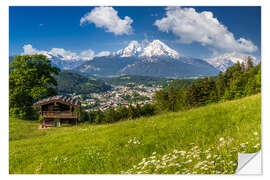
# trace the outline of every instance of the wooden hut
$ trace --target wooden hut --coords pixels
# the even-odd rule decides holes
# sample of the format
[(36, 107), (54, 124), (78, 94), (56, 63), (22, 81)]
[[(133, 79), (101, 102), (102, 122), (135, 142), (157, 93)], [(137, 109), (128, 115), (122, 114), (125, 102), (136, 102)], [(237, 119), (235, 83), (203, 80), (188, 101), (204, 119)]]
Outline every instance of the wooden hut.
[(64, 123), (77, 124), (79, 117), (79, 112), (75, 112), (75, 108), (80, 108), (81, 104), (79, 100), (69, 97), (61, 95), (57, 95), (57, 96), (50, 97), (45, 99), (43, 99), (33, 104), (33, 107), (40, 107), (40, 115), (42, 115), (42, 127), (49, 127), (60, 126)]

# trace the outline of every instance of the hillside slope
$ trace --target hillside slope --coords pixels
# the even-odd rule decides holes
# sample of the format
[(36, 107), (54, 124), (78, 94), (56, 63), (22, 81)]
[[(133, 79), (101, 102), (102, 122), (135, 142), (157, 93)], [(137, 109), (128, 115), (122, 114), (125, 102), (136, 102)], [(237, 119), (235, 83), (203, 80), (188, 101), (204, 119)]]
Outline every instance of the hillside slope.
[(57, 87), (54, 87), (58, 93), (63, 94), (70, 94), (74, 93), (79, 94), (83, 94), (96, 93), (103, 92), (107, 91), (111, 89), (111, 86), (110, 86), (106, 84), (102, 81), (89, 78), (83, 76), (73, 72), (69, 71), (61, 71), (55, 78), (57, 81)]
[(210, 105), (181, 112), (173, 113), (168, 113), (147, 118), (142, 118), (135, 120), (125, 121), (113, 124), (97, 125), (92, 125), (84, 124), (72, 127), (65, 127), (43, 130), (37, 130), (38, 122), (32, 122), (15, 119), (10, 118), (9, 169), (10, 173), (66, 173), (70, 174), (85, 173), (106, 173), (110, 174), (119, 173), (167, 173), (171, 174), (202, 173), (207, 174), (234, 173), (237, 166), (237, 152), (255, 152), (260, 149), (261, 115), (261, 94), (243, 98), (243, 99)]

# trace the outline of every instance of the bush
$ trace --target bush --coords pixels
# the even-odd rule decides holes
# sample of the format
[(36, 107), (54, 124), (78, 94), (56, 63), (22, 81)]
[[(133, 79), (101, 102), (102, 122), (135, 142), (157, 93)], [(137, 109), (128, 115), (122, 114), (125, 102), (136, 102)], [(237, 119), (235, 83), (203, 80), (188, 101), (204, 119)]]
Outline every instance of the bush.
[(9, 116), (14, 117), (16, 117), (20, 119), (27, 120), (38, 120), (39, 116), (37, 110), (36, 110), (31, 107), (23, 108), (24, 109), (20, 108), (16, 108), (17, 107), (13, 108), (9, 108)]
[(131, 106), (131, 104), (128, 108), (124, 106), (121, 106), (121, 107), (117, 109), (111, 108), (103, 112), (101, 111), (90, 111), (88, 114), (88, 122), (91, 123), (99, 124), (106, 123), (112, 123), (117, 122), (122, 120), (131, 119), (135, 119), (144, 116), (151, 116), (156, 114), (157, 112), (156, 108), (155, 106), (151, 104), (147, 104), (142, 106), (137, 104), (136, 106)]

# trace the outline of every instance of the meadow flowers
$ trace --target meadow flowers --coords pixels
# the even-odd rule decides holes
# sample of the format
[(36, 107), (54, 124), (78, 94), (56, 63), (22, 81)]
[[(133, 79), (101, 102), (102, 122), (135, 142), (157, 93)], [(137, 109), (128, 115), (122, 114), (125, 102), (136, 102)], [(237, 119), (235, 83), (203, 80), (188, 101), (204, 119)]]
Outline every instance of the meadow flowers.
[(135, 137), (132, 138), (128, 140), (128, 144), (141, 144), (141, 142)]
[[(235, 146), (234, 138), (228, 137), (221, 137), (216, 140), (217, 144), (211, 145), (206, 148), (202, 148), (194, 143), (190, 143), (190, 148), (181, 149), (177, 148), (164, 154), (160, 154), (155, 151), (151, 153), (148, 157), (144, 157), (139, 163), (132, 168), (126, 171), (122, 171), (121, 173), (126, 174), (230, 174), (234, 173), (237, 167), (237, 152), (245, 152), (247, 147), (259, 148), (261, 143), (248, 142), (240, 143), (239, 146)], [(257, 131), (256, 133), (253, 133), (254, 137), (258, 135)], [(134, 143), (134, 138), (129, 141)]]
[[(145, 174), (149, 173), (153, 174), (216, 174), (233, 173), (235, 169), (234, 162), (231, 156), (224, 156), (220, 154), (216, 151), (215, 146), (211, 146), (207, 149), (201, 149), (193, 143), (190, 143), (191, 147), (187, 152), (187, 149), (183, 150), (179, 149), (175, 149), (167, 153), (162, 155), (154, 152), (148, 157), (143, 158), (139, 163), (132, 168), (126, 171), (122, 171), (121, 173), (126, 174)], [(227, 141), (224, 137), (220, 142), (225, 146), (231, 141)]]

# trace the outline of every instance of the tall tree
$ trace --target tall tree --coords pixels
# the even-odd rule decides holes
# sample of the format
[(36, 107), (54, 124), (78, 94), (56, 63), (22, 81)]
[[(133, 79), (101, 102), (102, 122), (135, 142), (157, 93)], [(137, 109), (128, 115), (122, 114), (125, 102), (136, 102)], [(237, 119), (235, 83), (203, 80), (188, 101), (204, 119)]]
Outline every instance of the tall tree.
[(249, 70), (254, 66), (253, 63), (252, 59), (249, 55), (247, 63), (247, 69)]
[(176, 105), (177, 101), (176, 90), (174, 87), (170, 86), (169, 89), (168, 95), (169, 101), (169, 110), (174, 112), (175, 110), (176, 112)]
[(56, 93), (52, 87), (52, 85), (56, 86), (57, 84), (56, 80), (54, 79), (53, 75), (58, 74), (60, 70), (56, 67), (52, 67), (51, 62), (43, 55), (26, 55), (24, 56), (15, 56), (13, 60), (10, 64), (9, 85), (9, 104), (10, 114), (25, 119), (32, 118), (33, 112), (32, 105), (34, 101), (38, 100), (47, 96), (55, 95)]

